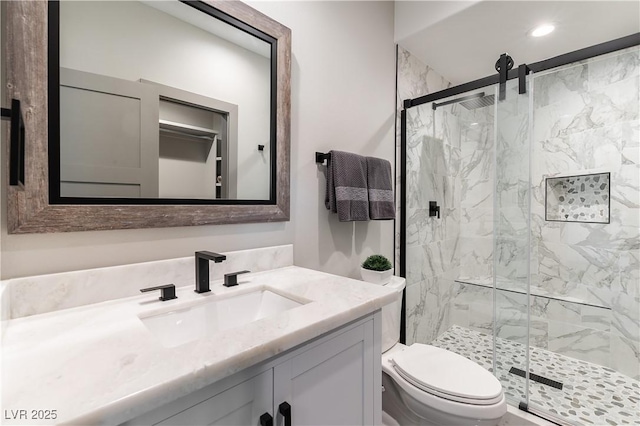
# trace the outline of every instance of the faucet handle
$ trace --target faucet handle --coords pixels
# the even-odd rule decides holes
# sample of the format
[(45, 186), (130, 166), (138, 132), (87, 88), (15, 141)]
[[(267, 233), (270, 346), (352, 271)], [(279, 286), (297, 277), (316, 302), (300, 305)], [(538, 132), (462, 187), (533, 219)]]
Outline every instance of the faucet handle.
[(240, 274), (249, 273), (252, 271), (246, 270), (242, 270), (244, 271), (239, 271), (231, 273), (225, 274), (224, 277), (224, 286), (229, 287), (234, 286), (238, 284), (237, 280), (237, 276)]
[(168, 300), (177, 299), (175, 292), (175, 284), (167, 284), (164, 285), (140, 289), (141, 292), (148, 292), (157, 290), (161, 290), (161, 295), (158, 300), (164, 301)]

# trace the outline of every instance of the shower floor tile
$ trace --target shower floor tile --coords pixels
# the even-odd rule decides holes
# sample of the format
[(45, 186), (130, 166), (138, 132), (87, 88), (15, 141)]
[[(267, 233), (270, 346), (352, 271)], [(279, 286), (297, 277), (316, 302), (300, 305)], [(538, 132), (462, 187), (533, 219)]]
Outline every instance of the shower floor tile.
[[(610, 425), (640, 424), (640, 382), (609, 368), (564, 356), (545, 350), (531, 347), (530, 372), (564, 383), (562, 390), (531, 381), (529, 389), (530, 393), (530, 405), (540, 408), (572, 423), (581, 424)], [(492, 372), (493, 337), (488, 335), (455, 325), (435, 339), (431, 344), (454, 352), (473, 360)], [(522, 401), (525, 385), (525, 379), (509, 372), (512, 366), (525, 370), (525, 345), (497, 337), (496, 344), (498, 375), (508, 397), (517, 401)]]

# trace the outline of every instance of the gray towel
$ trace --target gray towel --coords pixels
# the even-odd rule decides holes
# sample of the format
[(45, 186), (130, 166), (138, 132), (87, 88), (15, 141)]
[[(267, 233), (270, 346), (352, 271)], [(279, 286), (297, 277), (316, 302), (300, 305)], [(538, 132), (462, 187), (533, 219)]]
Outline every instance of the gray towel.
[(374, 220), (395, 219), (394, 193), (393, 188), (392, 170), (390, 162), (383, 159), (372, 157), (366, 157), (367, 163), (367, 179), (369, 206), (369, 213), (370, 219)]
[(369, 205), (367, 193), (367, 162), (365, 157), (352, 153), (337, 151), (330, 151), (331, 156), (328, 161), (325, 203), (326, 208), (337, 213), (340, 221), (369, 221)]

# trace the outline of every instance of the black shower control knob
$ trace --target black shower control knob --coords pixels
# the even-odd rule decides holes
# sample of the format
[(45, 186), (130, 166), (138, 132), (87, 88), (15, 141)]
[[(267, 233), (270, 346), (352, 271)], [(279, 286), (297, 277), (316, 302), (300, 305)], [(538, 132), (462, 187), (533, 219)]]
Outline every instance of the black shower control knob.
[(436, 201), (430, 201), (429, 204), (429, 217), (432, 217), (437, 216), (438, 220), (440, 217), (440, 206), (438, 206)]

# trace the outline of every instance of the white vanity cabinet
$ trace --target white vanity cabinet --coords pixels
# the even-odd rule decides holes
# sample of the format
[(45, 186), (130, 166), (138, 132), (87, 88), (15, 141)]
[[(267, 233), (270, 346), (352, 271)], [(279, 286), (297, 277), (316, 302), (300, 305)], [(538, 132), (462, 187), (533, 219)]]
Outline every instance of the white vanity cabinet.
[[(257, 425), (272, 426), (307, 425), (381, 425), (381, 378), (380, 313), (378, 312), (333, 331), (268, 361), (242, 371), (191, 394), (125, 423), (125, 425), (236, 425), (240, 426)], [(290, 419), (286, 419), (279, 409), (284, 402), (290, 405)], [(267, 422), (271, 415), (272, 423)]]
[[(169, 417), (154, 424), (161, 425), (224, 425), (232, 426), (257, 425), (257, 419), (264, 413), (270, 413), (273, 401), (273, 378), (272, 371), (268, 370), (229, 388), (215, 390), (215, 395), (203, 400), (199, 392), (190, 395), (185, 398), (187, 405), (196, 404), (174, 414)], [(143, 421), (135, 424), (147, 424)], [(177, 406), (178, 411), (183, 407)]]

